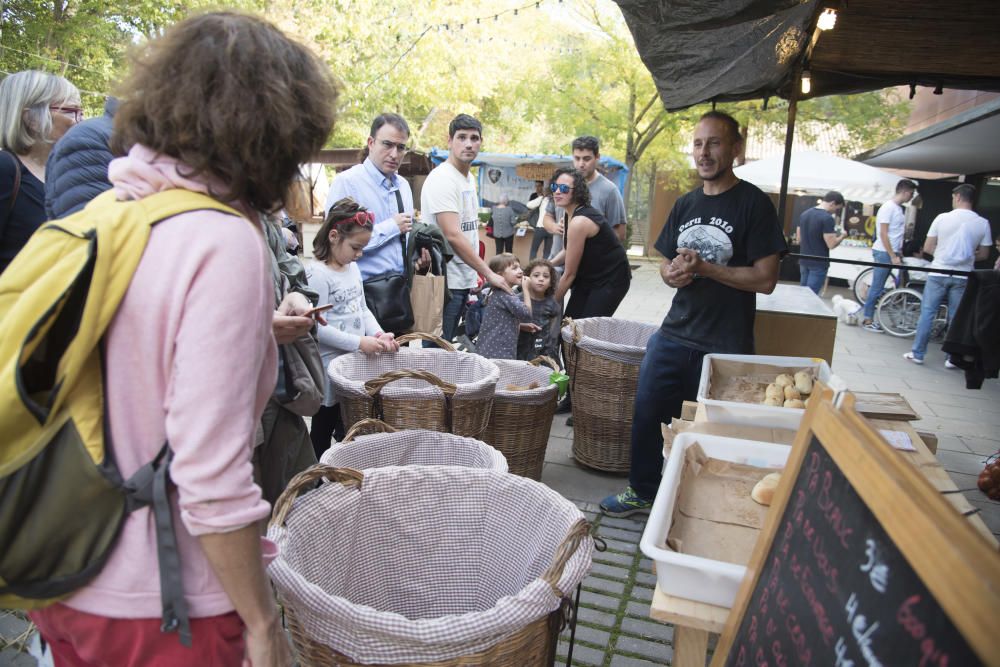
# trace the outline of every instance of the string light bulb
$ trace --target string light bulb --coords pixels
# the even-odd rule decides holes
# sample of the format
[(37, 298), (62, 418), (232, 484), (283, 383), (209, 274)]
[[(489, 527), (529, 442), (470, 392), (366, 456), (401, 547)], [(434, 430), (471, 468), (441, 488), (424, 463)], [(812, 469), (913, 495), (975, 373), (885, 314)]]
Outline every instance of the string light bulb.
[(831, 8), (826, 8), (821, 14), (818, 19), (817, 24), (818, 29), (822, 31), (833, 30), (836, 24), (837, 16), (836, 10)]
[(803, 70), (801, 77), (801, 90), (802, 94), (809, 94), (811, 91), (811, 75), (809, 70)]

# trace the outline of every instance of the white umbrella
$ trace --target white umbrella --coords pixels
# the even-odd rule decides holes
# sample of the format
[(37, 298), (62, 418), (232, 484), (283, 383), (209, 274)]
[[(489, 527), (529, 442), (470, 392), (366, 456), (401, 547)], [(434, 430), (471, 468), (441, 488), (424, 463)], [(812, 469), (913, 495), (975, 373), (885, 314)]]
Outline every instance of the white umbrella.
[[(896, 185), (903, 177), (855, 161), (808, 150), (801, 150), (792, 152), (788, 183), (788, 192), (793, 195), (802, 193), (820, 195), (832, 190), (839, 191), (846, 200), (870, 204), (884, 203), (894, 195)], [(736, 176), (756, 185), (766, 192), (780, 193), (783, 156), (777, 156), (748, 163), (734, 169)]]

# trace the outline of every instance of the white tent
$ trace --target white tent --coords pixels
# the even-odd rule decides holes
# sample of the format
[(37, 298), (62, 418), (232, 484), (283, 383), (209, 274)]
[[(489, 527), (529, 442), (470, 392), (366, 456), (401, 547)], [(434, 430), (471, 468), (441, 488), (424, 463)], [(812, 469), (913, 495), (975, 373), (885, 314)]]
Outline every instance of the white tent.
[[(788, 189), (789, 194), (810, 194), (821, 195), (832, 190), (839, 191), (846, 200), (870, 204), (884, 203), (894, 195), (896, 185), (902, 177), (855, 161), (808, 150), (792, 152), (789, 172)], [(783, 157), (779, 155), (773, 157), (748, 163), (734, 169), (736, 176), (756, 185), (766, 192), (778, 193), (780, 189)]]

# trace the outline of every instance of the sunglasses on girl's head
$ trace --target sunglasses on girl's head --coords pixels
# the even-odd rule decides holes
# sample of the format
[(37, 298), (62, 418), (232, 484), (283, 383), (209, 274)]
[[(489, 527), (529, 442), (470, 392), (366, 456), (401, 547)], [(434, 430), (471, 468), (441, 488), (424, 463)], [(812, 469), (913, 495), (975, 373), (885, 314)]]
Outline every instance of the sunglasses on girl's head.
[(564, 194), (568, 194), (574, 187), (564, 184), (551, 183), (550, 188), (551, 192), (554, 193), (558, 192)]

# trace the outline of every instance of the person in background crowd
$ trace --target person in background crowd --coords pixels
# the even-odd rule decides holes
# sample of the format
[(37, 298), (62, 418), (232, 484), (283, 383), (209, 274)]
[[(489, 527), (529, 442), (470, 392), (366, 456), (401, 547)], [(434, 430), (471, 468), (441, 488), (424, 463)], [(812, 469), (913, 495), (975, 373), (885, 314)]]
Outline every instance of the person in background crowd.
[(559, 304), (572, 288), (565, 315), (574, 319), (592, 317), (611, 317), (627, 293), (631, 280), (631, 272), (625, 250), (610, 224), (598, 210), (590, 205), (589, 188), (581, 171), (571, 168), (560, 168), (553, 173), (551, 188), (555, 204), (564, 210), (565, 249), (553, 263), (564, 263), (564, 272), (555, 291), (554, 298)]
[[(356, 262), (370, 242), (375, 215), (348, 197), (333, 204), (313, 241), (314, 257), (307, 270), (309, 288), (318, 294), (318, 306), (333, 305), (325, 315), (327, 323), (319, 328), (318, 335), (323, 367), (328, 368), (331, 361), (340, 355), (355, 351), (370, 355), (396, 351), (399, 347), (391, 333), (384, 333), (366, 303), (359, 269)], [(317, 459), (331, 446), (331, 436), (341, 440), (345, 434), (344, 425), (331, 380), (327, 375), (323, 405), (313, 418), (310, 433)]]
[(53, 146), (65, 133), (83, 118), (80, 95), (76, 87), (63, 77), (39, 71), (28, 70), (7, 75), (0, 83), (0, 147), (4, 151), (0, 158), (0, 248), (0, 274), (4, 271), (32, 234), (46, 220), (45, 197), (46, 163)]
[(267, 22), (249, 15), (222, 12), (201, 14), (178, 23), (143, 45), (123, 87), (111, 149), (127, 156), (111, 162), (108, 175), (119, 200), (139, 200), (172, 188), (205, 194), (238, 210), (240, 217), (208, 209), (184, 213), (156, 224), (119, 308), (105, 335), (106, 393), (110, 410), (107, 426), (122, 475), (127, 479), (168, 441), (174, 456), (170, 469), (182, 587), (191, 622), (192, 646), (183, 646), (176, 634), (160, 632), (162, 607), (154, 522), (148, 507), (130, 513), (107, 564), (93, 580), (65, 601), (29, 614), (60, 665), (78, 666), (104, 664), (126, 667), (169, 667), (180, 665), (290, 667), (291, 653), (262, 559), (275, 548), (259, 536), (269, 509), (254, 481), (251, 460), (254, 431), (276, 380), (276, 351), (272, 329), (274, 293), (268, 271), (269, 254), (257, 220), (256, 210), (277, 210), (297, 169), (323, 146), (333, 126), (337, 93), (331, 74), (318, 59)]
[(532, 319), (530, 323), (521, 325), (516, 358), (527, 361), (531, 361), (540, 356), (547, 356), (558, 363), (560, 355), (560, 333), (562, 317), (561, 307), (553, 297), (559, 277), (550, 261), (539, 258), (531, 261), (526, 268), (527, 292), (531, 299)]
[(495, 244), (495, 254), (513, 253), (514, 227), (516, 214), (509, 204), (509, 197), (503, 193), (498, 204), (492, 208), (491, 216), (493, 224), (493, 233)]
[[(876, 239), (872, 247), (873, 261), (888, 264), (902, 265), (901, 253), (905, 229), (905, 215), (902, 205), (912, 200), (918, 186), (912, 181), (905, 179), (898, 181), (894, 197), (882, 205), (876, 217)], [(885, 283), (890, 274), (891, 269), (876, 267), (872, 273), (872, 280), (867, 297), (863, 306), (863, 328), (868, 331), (878, 333), (883, 331), (881, 325), (873, 320), (876, 305), (884, 290)]]
[(771, 293), (777, 283), (780, 257), (787, 249), (772, 200), (755, 186), (736, 177), (732, 165), (744, 142), (737, 121), (728, 114), (712, 110), (702, 116), (695, 128), (691, 153), (703, 186), (684, 195), (675, 204), (655, 247), (663, 255), (660, 270), (664, 283), (676, 290), (670, 309), (660, 329), (650, 337), (639, 374), (631, 440), (631, 465), (628, 486), (623, 492), (607, 497), (599, 505), (608, 516), (625, 516), (649, 512), (660, 482), (663, 444), (661, 424), (679, 416), (683, 401), (695, 399), (704, 357), (707, 352), (753, 354), (756, 293)]
[(84, 121), (72, 128), (57, 142), (49, 155), (46, 168), (45, 203), (47, 218), (51, 220), (65, 217), (80, 210), (93, 198), (112, 187), (108, 179), (107, 168), (113, 157), (110, 146), (114, 115), (118, 107), (118, 99), (109, 96), (105, 102), (105, 113), (100, 117)]
[(478, 120), (466, 114), (459, 114), (449, 123), (448, 159), (433, 169), (424, 182), (421, 193), (421, 208), (427, 222), (438, 225), (455, 254), (446, 268), (448, 291), (442, 319), (443, 338), (449, 342), (453, 340), (471, 289), (477, 286), (477, 274), (482, 275), (492, 287), (511, 293), (510, 288), (502, 277), (488, 267), (478, 254), (478, 208), (475, 182), (470, 173), (471, 165), (479, 153), (482, 141), (482, 126)]
[[(805, 211), (800, 215), (796, 231), (796, 242), (800, 244), (800, 254), (829, 257), (829, 251), (837, 247), (847, 236), (846, 231), (838, 235), (835, 230), (835, 221), (845, 205), (843, 196), (838, 191), (831, 191), (826, 194), (818, 205)], [(809, 287), (818, 296), (824, 287), (829, 267), (829, 261), (806, 259), (800, 259), (800, 285)]]
[(553, 238), (543, 224), (544, 211), (547, 209), (548, 199), (545, 194), (545, 182), (538, 180), (535, 184), (535, 190), (529, 197), (527, 206), (531, 211), (528, 221), (532, 229), (533, 236), (529, 254), (529, 260), (534, 260), (540, 247), (542, 247), (541, 259), (548, 258), (552, 248)]
[(477, 353), (487, 358), (500, 359), (515, 359), (520, 325), (530, 323), (532, 317), (531, 300), (526, 286), (527, 281), (520, 266), (519, 261), (512, 253), (502, 253), (493, 257), (489, 263), (490, 269), (503, 277), (510, 289), (522, 286), (522, 295), (512, 294), (498, 290), (491, 290), (486, 299), (482, 322), (476, 344)]
[[(962, 184), (952, 190), (952, 211), (936, 216), (929, 229), (923, 248), (924, 252), (934, 255), (930, 267), (949, 270), (971, 271), (976, 261), (986, 260), (989, 253), (991, 231), (989, 221), (972, 211), (976, 190), (971, 184)], [(940, 274), (931, 272), (927, 277), (921, 304), (921, 311), (912, 349), (902, 357), (918, 365), (923, 365), (933, 322), (942, 303), (947, 303), (949, 325), (957, 311), (967, 284), (966, 276)], [(945, 364), (949, 369), (958, 367), (946, 359)]]

